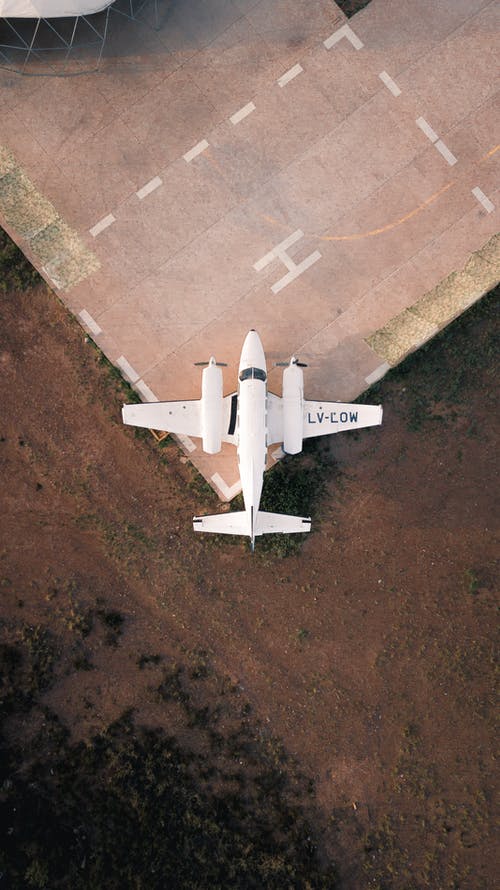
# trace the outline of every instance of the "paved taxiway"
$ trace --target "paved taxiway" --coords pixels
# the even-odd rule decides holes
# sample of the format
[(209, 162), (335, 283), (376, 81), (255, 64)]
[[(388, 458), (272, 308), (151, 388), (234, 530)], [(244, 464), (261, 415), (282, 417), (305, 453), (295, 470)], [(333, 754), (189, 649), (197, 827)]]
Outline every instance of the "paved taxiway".
[[(59, 258), (38, 253), (39, 231), (27, 243), (28, 252), (61, 297), (145, 398), (198, 397), (201, 375), (192, 364), (212, 355), (230, 364), (224, 375), (226, 393), (235, 388), (238, 355), (246, 331), (257, 327), (269, 359), (284, 360), (293, 352), (309, 363), (305, 394), (350, 400), (387, 369), (386, 361), (365, 340), (460, 266), (498, 230), (500, 134), (496, 70), (500, 8), (489, 0), (376, 0), (348, 22), (330, 0), (199, 0), (166, 8), (159, 31), (127, 22), (111, 39), (100, 72), (69, 78), (22, 78), (0, 70), (0, 146), (10, 151), (36, 190), (54, 207), (66, 226), (64, 256), (74, 233), (90, 260), (81, 279), (61, 274)], [(229, 445), (218, 457), (202, 455), (199, 441), (183, 441), (190, 457), (226, 498), (237, 491), (237, 459)], [(2, 210), (0, 187), (0, 218), (23, 245), (23, 233)], [(280, 392), (280, 371), (270, 372), (270, 388)]]

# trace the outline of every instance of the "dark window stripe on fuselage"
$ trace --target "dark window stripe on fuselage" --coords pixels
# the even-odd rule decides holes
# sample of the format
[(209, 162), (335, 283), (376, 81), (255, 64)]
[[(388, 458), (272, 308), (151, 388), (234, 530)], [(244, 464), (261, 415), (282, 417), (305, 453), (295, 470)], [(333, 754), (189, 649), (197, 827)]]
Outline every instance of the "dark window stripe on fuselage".
[(228, 431), (228, 435), (233, 435), (235, 431), (236, 425), (237, 414), (237, 410), (238, 394), (233, 394), (231, 401), (231, 411), (229, 424)]

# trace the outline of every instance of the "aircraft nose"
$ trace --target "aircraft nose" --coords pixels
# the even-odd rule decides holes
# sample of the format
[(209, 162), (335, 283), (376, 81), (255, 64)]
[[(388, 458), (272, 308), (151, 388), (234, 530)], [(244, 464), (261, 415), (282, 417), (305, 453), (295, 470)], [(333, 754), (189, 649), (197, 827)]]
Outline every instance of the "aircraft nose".
[(248, 332), (245, 339), (243, 348), (248, 347), (252, 344), (258, 341), (260, 344), (260, 339), (255, 329), (248, 330)]
[(252, 328), (247, 334), (243, 345), (240, 363), (240, 368), (255, 367), (265, 369), (265, 359), (263, 347), (258, 333)]

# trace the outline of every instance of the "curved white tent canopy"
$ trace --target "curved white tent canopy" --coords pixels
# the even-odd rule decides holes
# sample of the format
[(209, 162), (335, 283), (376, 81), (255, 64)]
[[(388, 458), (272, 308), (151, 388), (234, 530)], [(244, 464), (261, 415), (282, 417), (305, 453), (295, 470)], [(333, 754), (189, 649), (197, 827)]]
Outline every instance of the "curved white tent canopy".
[(112, 4), (115, 0), (0, 0), (0, 18), (33, 18), (37, 19), (46, 18), (75, 17), (99, 12)]

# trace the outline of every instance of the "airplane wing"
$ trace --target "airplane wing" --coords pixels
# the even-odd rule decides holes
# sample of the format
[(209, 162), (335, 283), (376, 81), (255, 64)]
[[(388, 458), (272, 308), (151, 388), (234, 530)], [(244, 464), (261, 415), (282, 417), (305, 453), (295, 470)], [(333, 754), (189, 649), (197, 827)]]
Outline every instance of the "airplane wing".
[(340, 432), (351, 429), (356, 429), (382, 424), (382, 406), (376, 405), (360, 405), (362, 404), (304, 400), (303, 429), (303, 438), (311, 437)]
[(202, 437), (201, 422), (201, 400), (192, 400), (190, 401), (174, 401), (124, 405), (122, 409), (122, 417), (125, 424), (157, 430), (197, 437)]
[(267, 444), (270, 445), (277, 443), (283, 442), (283, 425), (282, 398), (268, 391), (267, 396)]

